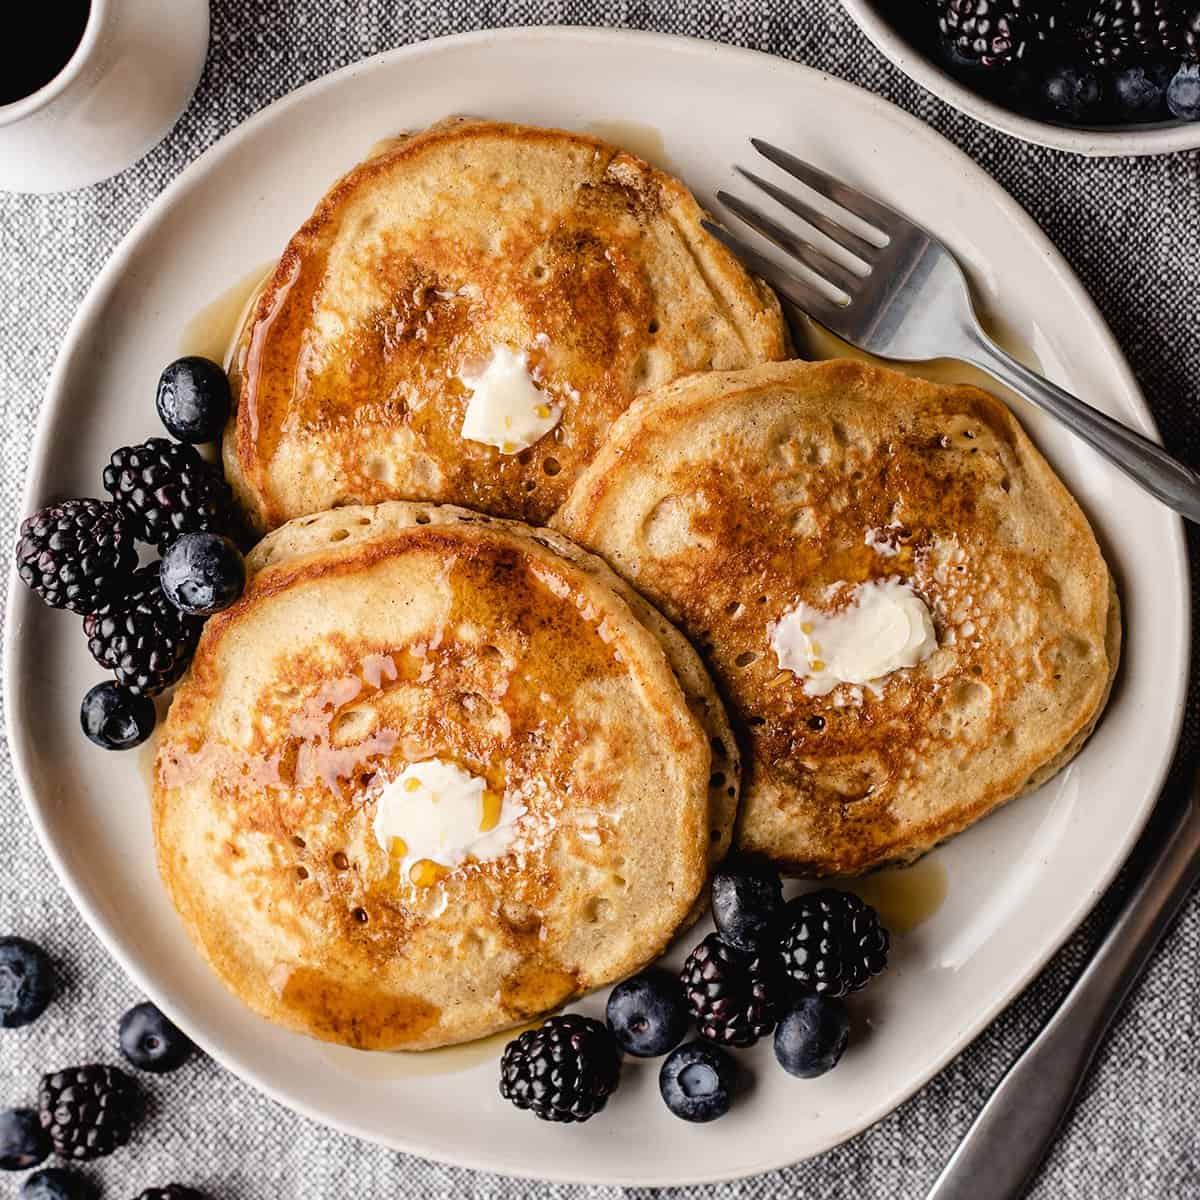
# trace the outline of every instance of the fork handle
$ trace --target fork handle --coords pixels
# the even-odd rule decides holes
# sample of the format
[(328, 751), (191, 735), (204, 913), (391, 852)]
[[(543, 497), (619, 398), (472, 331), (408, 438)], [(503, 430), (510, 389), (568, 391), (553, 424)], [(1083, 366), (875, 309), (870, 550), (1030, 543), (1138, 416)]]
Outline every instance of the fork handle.
[(1060, 421), (1149, 493), (1192, 522), (1200, 525), (1200, 475), (1173, 457), (1160, 446), (1055, 385), (1011, 356), (977, 328), (968, 332), (969, 347), (959, 354), (964, 360), (981, 369)]
[(1054, 1140), (1108, 1026), (1196, 883), (1200, 880), (1200, 775), (1185, 773), (1159, 803), (1169, 808), (1152, 816), (1153, 827), (1134, 853), (1145, 862), (1144, 875), (1089, 963), (1053, 1016), (999, 1083), (925, 1200), (1019, 1200)]

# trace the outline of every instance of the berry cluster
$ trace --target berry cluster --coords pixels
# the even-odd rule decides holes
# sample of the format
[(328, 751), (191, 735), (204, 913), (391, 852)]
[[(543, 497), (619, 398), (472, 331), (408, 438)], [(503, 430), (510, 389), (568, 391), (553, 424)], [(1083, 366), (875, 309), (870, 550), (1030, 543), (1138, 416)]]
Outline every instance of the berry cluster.
[[(51, 1153), (74, 1164), (108, 1155), (130, 1142), (142, 1112), (141, 1093), (133, 1077), (119, 1067), (93, 1063), (44, 1074), (38, 1090), (37, 1107), (0, 1109), (0, 1171), (20, 1171), (39, 1166)], [(58, 978), (50, 957), (37, 945), (20, 937), (0, 937), (0, 1027), (14, 1028), (32, 1024), (54, 999)], [(119, 1024), (118, 1045), (128, 1064), (140, 1070), (162, 1074), (180, 1067), (195, 1049), (190, 1040), (153, 1005), (145, 1001), (127, 1012)], [(94, 1200), (96, 1192), (91, 1181), (71, 1168), (47, 1167), (35, 1171), (24, 1180), (19, 1193), (20, 1200)], [(145, 1191), (137, 1200), (206, 1200), (200, 1193), (177, 1184)]]
[[(671, 1113), (691, 1122), (707, 1122), (722, 1116), (732, 1105), (737, 1072), (727, 1049), (747, 1047), (774, 1032), (774, 1055), (791, 1075), (812, 1079), (836, 1066), (848, 1042), (849, 1017), (841, 998), (860, 989), (886, 967), (890, 939), (873, 909), (852, 893), (823, 888), (785, 903), (779, 874), (756, 864), (717, 871), (711, 890), (716, 928), (689, 955), (678, 977), (658, 969), (641, 973), (614, 987), (607, 1002), (607, 1024), (574, 1014), (554, 1017), (508, 1044), (501, 1062), (500, 1094), (548, 1121), (584, 1121), (600, 1111), (618, 1084), (621, 1051), (641, 1058), (667, 1055), (659, 1075), (660, 1092)], [(693, 1021), (700, 1038), (683, 1043)]]
[[(89, 739), (107, 749), (127, 749), (145, 740), (153, 729), (156, 713), (151, 699), (175, 682), (185, 671), (199, 639), (204, 617), (235, 602), (246, 580), (241, 554), (231, 538), (236, 525), (231, 493), (219, 470), (203, 460), (192, 443), (219, 438), (232, 406), (229, 382), (219, 365), (191, 356), (170, 364), (160, 376), (156, 407), (165, 427), (178, 441), (158, 437), (114, 451), (101, 479), (110, 500), (72, 499), (39, 510), (23, 522), (15, 553), (19, 577), (50, 606), (83, 614), (88, 648), (98, 663), (114, 672), (115, 682), (100, 683), (85, 695), (80, 722)], [(156, 547), (162, 558), (139, 568), (137, 541)]]
[(892, 5), (897, 25), (936, 54), (952, 73), (983, 93), (1014, 108), (1062, 123), (1094, 125), (1168, 120), (1200, 120), (1200, 4), (1193, 0), (926, 0), (922, 6), (896, 0)]

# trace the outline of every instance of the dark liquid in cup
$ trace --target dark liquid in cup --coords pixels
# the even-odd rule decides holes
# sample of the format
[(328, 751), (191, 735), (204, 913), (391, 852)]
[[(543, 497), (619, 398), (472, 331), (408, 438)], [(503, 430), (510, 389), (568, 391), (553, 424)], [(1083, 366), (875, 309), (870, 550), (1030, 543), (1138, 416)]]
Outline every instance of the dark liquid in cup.
[(11, 28), (7, 37), (0, 39), (0, 105), (10, 104), (34, 93), (55, 78), (67, 64), (78, 47), (86, 27), (91, 5), (90, 0), (41, 0), (25, 10), (22, 35), (16, 37)]

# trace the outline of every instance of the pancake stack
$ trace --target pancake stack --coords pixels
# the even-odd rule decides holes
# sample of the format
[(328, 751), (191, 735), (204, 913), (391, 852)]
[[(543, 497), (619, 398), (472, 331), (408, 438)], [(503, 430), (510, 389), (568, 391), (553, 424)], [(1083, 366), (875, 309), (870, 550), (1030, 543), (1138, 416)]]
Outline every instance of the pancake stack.
[(242, 599), (210, 620), (171, 708), (157, 761), (153, 820), (162, 876), (188, 931), (222, 980), (258, 1013), (291, 1029), (364, 1049), (425, 1049), (481, 1036), (539, 1015), (650, 962), (702, 908), (707, 874), (732, 849), (804, 875), (846, 874), (912, 858), (1058, 771), (1080, 748), (1102, 711), (1116, 667), (1121, 629), (1113, 582), (1085, 517), (1002, 403), (973, 388), (937, 386), (856, 362), (788, 363), (789, 334), (776, 298), (700, 228), (701, 209), (683, 184), (619, 149), (576, 133), (459, 119), (390, 141), (336, 184), (291, 241), (250, 309), (231, 360), (235, 408), (223, 441), (226, 470), (258, 542)]
[[(238, 605), (209, 620), (189, 677), (174, 698), (157, 758), (154, 821), (162, 877), (189, 930), (222, 980), (256, 1011), (290, 1028), (365, 1049), (424, 1048), (473, 1038), (529, 1018), (636, 969), (658, 955), (695, 907), (710, 862), (727, 848), (737, 799), (738, 763), (724, 712), (693, 649), (601, 563), (552, 533), (454, 508), (397, 503), (347, 508), (293, 522), (263, 540), (249, 558), (250, 582)], [(384, 793), (411, 764), (452, 764), (497, 799), (494, 815), (513, 815), (505, 852), (421, 872), (400, 846), (380, 844), (376, 815)]]
[[(696, 376), (641, 399), (617, 424), (605, 448), (577, 483), (554, 525), (605, 557), (701, 645), (742, 730), (747, 765), (737, 843), (800, 875), (845, 874), (915, 858), (1000, 804), (1044, 782), (1078, 752), (1107, 700), (1119, 654), (1120, 622), (1115, 587), (1086, 517), (1002, 403), (973, 387), (937, 385), (849, 360), (771, 365), (736, 373)], [(846, 682), (826, 693), (780, 663), (773, 636), (784, 616), (804, 603), (812, 613), (841, 613), (871, 584), (901, 587), (928, 610), (937, 644), (928, 657), (869, 686)]]
[[(787, 357), (789, 338), (776, 296), (700, 228), (701, 210), (684, 184), (613, 146), (585, 135), (492, 122), (453, 120), (396, 140), (339, 180), (287, 246), (243, 329), (233, 362), (235, 409), (224, 445), (225, 471), (254, 527), (264, 532), (293, 517), (344, 504), (410, 499), (454, 502), (503, 516), (544, 524), (636, 393), (694, 371), (737, 368)], [(523, 359), (555, 424), (534, 443), (508, 450), (463, 436), (472, 379), (499, 350)]]

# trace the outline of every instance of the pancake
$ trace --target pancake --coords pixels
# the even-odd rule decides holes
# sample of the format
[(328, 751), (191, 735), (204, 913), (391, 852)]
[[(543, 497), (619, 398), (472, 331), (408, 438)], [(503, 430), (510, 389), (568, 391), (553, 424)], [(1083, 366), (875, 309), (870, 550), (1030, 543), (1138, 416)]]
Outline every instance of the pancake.
[[(603, 556), (701, 647), (743, 739), (742, 801), (734, 843), (799, 875), (854, 874), (886, 863), (910, 861), (1008, 800), (1044, 782), (1078, 753), (1106, 703), (1120, 651), (1119, 608), (1112, 579), (1086, 517), (1003, 404), (976, 388), (934, 384), (847, 360), (766, 365), (740, 372), (697, 375), (640, 398), (622, 418), (551, 524)], [(779, 631), (807, 611), (844, 629), (865, 596), (886, 590), (925, 608), (933, 626), (922, 654), (868, 685), (818, 679), (816, 659), (781, 667)]]
[[(423, 1049), (479, 1037), (546, 1012), (655, 958), (696, 907), (712, 854), (727, 846), (736, 804), (737, 760), (719, 700), (689, 643), (597, 560), (555, 534), (445, 506), (393, 502), (304, 517), (268, 536), (249, 554), (249, 585), (236, 606), (209, 619), (191, 668), (174, 696), (156, 761), (153, 814), (160, 873), (189, 933), (224, 983), (256, 1012), (290, 1029), (364, 1049)], [(486, 818), (465, 859), (409, 862), (410, 845), (379, 833), (390, 804), (410, 802), (404, 786), (423, 769), (454, 773), (478, 786)]]
[[(261, 533), (294, 517), (352, 503), (414, 498), (458, 504), (543, 524), (636, 393), (696, 370), (739, 368), (787, 357), (788, 332), (775, 296), (700, 228), (701, 210), (685, 185), (630, 154), (583, 134), (476, 120), (452, 120), (388, 143), (335, 184), (289, 243), (248, 317), (233, 356), (234, 411), (223, 442), (226, 473), (252, 526)], [(508, 381), (544, 411), (531, 442), (493, 445), (475, 424), (462, 436), (472, 398)]]

